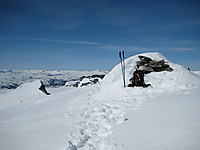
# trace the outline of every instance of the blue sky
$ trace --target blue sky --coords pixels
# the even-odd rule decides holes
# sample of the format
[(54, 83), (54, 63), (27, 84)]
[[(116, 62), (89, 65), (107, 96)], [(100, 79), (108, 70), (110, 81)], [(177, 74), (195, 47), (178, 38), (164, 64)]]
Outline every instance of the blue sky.
[(0, 0), (0, 69), (31, 69), (54, 70), (110, 70), (119, 62), (118, 51), (125, 50), (126, 58), (139, 53), (148, 52), (160, 52), (171, 61), (185, 66), (195, 70), (200, 70), (200, 0), (108, 0), (18, 0)]

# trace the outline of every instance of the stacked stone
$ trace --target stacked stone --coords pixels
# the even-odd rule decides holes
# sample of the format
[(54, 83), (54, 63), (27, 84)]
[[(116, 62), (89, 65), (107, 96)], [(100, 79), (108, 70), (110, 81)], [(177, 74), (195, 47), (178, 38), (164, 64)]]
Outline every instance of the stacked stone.
[(138, 70), (142, 70), (146, 73), (156, 72), (165, 71), (170, 71), (170, 72), (174, 70), (167, 64), (166, 64), (164, 60), (157, 61), (145, 56), (138, 56), (140, 60), (141, 61), (136, 62), (137, 64), (137, 68)]

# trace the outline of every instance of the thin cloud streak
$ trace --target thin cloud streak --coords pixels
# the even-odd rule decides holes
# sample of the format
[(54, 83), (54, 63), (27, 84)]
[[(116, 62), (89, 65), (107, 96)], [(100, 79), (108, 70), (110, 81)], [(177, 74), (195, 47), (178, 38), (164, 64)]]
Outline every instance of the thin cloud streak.
[(170, 50), (171, 48), (171, 50), (180, 51), (196, 51), (196, 49), (192, 48), (178, 47), (169, 47), (166, 49)]
[[(98, 48), (105, 50), (117, 51), (122, 50), (128, 51), (131, 52), (137, 52), (154, 51), (196, 51), (196, 49), (195, 48), (183, 47), (151, 47), (130, 46), (114, 45), (105, 44), (101, 43), (85, 41), (72, 41), (62, 40), (46, 39), (32, 39), (30, 40), (40, 41), (53, 42), (57, 42), (73, 44), (78, 44), (89, 45), (98, 46)], [(176, 43), (190, 43), (195, 41), (181, 41), (171, 40), (166, 40), (164, 41), (168, 41)]]
[(130, 52), (139, 52), (150, 51), (154, 51), (157, 49), (144, 47), (130, 46), (124, 46), (110, 45), (105, 45), (103, 46), (102, 46), (99, 48), (107, 50), (116, 51), (124, 50)]
[(115, 51), (124, 50), (130, 52), (138, 52), (153, 51), (196, 51), (196, 49), (195, 48), (183, 47), (148, 47), (132, 46), (123, 46), (109, 45), (105, 45), (100, 47), (102, 49)]
[(103, 45), (105, 44), (93, 42), (83, 41), (72, 41), (60, 40), (46, 39), (32, 39), (30, 40), (40, 41), (53, 42), (60, 42), (65, 43), (78, 44), (91, 45), (97, 45), (98, 46)]

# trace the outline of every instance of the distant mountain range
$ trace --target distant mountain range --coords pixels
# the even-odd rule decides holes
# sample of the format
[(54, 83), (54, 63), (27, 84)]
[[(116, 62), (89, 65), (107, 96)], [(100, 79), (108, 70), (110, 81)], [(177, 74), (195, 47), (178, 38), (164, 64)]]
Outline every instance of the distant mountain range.
[[(66, 82), (68, 87), (69, 86), (79, 87), (83, 85), (93, 84), (96, 82), (97, 82), (104, 77), (104, 75), (108, 73), (108, 71), (98, 71), (100, 70), (92, 71), (55, 71), (35, 70), (6, 70), (0, 69), (0, 90), (5, 89), (15, 89), (21, 85), (25, 83), (34, 81), (35, 80), (42, 80), (44, 84), (48, 87), (56, 87), (65, 86)], [(84, 78), (87, 78), (87, 83), (84, 83), (82, 82)], [(88, 82), (93, 82), (91, 83)]]

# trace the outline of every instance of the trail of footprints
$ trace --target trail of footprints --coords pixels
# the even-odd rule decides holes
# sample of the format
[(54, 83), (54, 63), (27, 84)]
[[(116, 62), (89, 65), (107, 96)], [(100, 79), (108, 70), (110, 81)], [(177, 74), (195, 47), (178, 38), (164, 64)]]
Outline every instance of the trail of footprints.
[(79, 150), (77, 149), (86, 150), (98, 150), (105, 149), (110, 150), (115, 149), (116, 145), (114, 140), (109, 138), (109, 135), (112, 134), (113, 130), (114, 127), (127, 121), (126, 114), (125, 115), (126, 110), (133, 106), (129, 105), (131, 100), (123, 99), (119, 100), (121, 101), (113, 101), (115, 100), (109, 101), (110, 100), (104, 101), (90, 101), (83, 111), (78, 111), (80, 112), (79, 117), (79, 122), (74, 128), (70, 134), (70, 141), (68, 141), (69, 148), (67, 149), (72, 150)]
[[(115, 127), (128, 121), (126, 114), (130, 110), (136, 110), (140, 107), (142, 103), (164, 92), (164, 91), (157, 92), (156, 90), (152, 91), (151, 89), (147, 89), (139, 90), (135, 89), (138, 91), (133, 92), (132, 90), (128, 91), (128, 89), (121, 98), (111, 99), (101, 98), (95, 97), (95, 91), (89, 93), (83, 101), (83, 108), (74, 112), (69, 115), (71, 118), (75, 120), (75, 126), (71, 131), (69, 135), (68, 147), (67, 150), (114, 150), (120, 147), (110, 135), (113, 133)], [(78, 119), (78, 123), (76, 122)]]
[(138, 98), (133, 98), (133, 96), (129, 97), (127, 96), (123, 98), (115, 100), (96, 100), (90, 98), (92, 97), (88, 97), (88, 101), (87, 105), (82, 109), (84, 110), (78, 110), (80, 111), (74, 113), (74, 117), (79, 117), (74, 120), (79, 120), (79, 122), (74, 124), (76, 124), (72, 130), (69, 136), (70, 141), (68, 141), (68, 146), (67, 150), (113, 150), (120, 146), (116, 144), (115, 140), (109, 137), (113, 132), (113, 129), (117, 126), (126, 122), (129, 119), (125, 116), (129, 109), (130, 110), (133, 109), (137, 109), (143, 102), (145, 96), (141, 94), (142, 95), (138, 94), (140, 95), (134, 96)]

